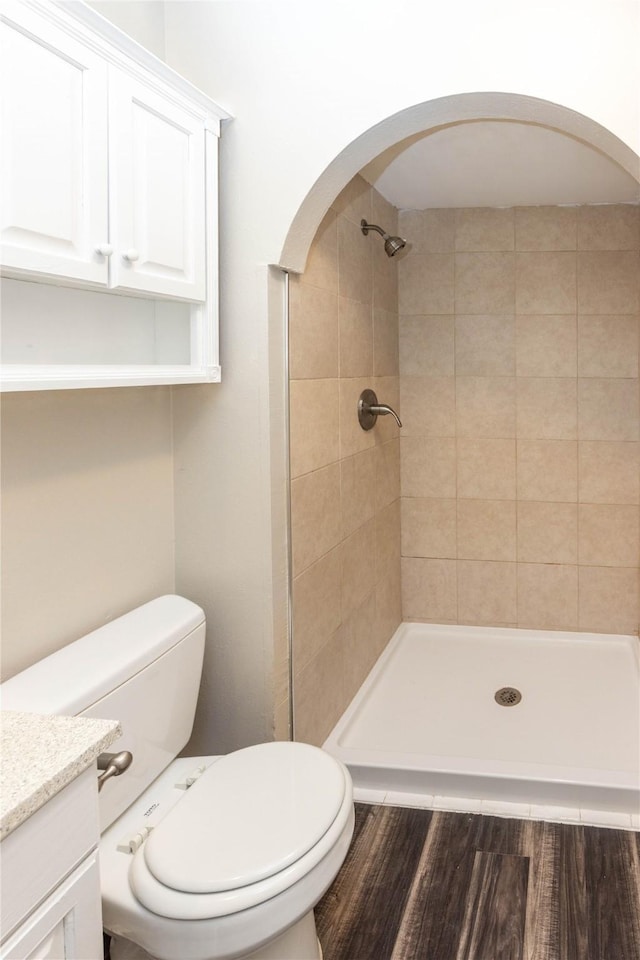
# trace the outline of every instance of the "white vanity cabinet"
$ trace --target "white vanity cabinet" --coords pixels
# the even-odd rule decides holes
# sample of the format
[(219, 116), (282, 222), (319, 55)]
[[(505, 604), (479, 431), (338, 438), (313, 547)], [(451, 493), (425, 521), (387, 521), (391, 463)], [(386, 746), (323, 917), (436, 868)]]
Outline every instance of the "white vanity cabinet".
[[(3, 389), (48, 389), (56, 387), (211, 381), (220, 379), (217, 345), (217, 151), (221, 120), (229, 114), (83, 3), (57, 3), (52, 0), (3, 0), (0, 10), (3, 97), (0, 265), (7, 280), (7, 305), (3, 302), (3, 349), (1, 376)], [(35, 283), (68, 288), (67, 293), (51, 293), (51, 311), (33, 310), (37, 296), (22, 285)], [(92, 292), (94, 299), (74, 300), (70, 288)], [(88, 320), (78, 329), (73, 318), (78, 311)], [(109, 295), (108, 309), (96, 296)], [(97, 317), (109, 316), (98, 330)]]
[(0, 759), (3, 784), (0, 805), (0, 960), (99, 960), (102, 956), (102, 926), (98, 847), (100, 836), (96, 758), (119, 737), (122, 728), (114, 721), (5, 712), (1, 716), (2, 753)]
[(99, 873), (96, 848), (98, 839), (96, 772), (90, 768), (33, 815), (2, 842), (2, 911), (3, 939), (0, 949), (0, 960), (98, 960), (102, 955), (102, 929)]

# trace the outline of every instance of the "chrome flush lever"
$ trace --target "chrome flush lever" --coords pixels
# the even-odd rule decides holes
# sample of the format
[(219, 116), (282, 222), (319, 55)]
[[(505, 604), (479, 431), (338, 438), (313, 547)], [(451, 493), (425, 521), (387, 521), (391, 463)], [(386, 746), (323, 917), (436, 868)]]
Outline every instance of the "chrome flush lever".
[(360, 425), (364, 431), (372, 429), (376, 422), (378, 415), (392, 415), (397, 423), (398, 427), (402, 427), (402, 423), (397, 413), (389, 405), (379, 403), (376, 395), (374, 391), (369, 389), (365, 389), (360, 396), (358, 403), (358, 417)]
[(126, 771), (132, 763), (133, 757), (130, 751), (123, 751), (116, 753), (101, 753), (97, 759), (98, 770), (104, 771), (98, 777), (98, 790), (100, 791), (108, 779), (118, 776)]

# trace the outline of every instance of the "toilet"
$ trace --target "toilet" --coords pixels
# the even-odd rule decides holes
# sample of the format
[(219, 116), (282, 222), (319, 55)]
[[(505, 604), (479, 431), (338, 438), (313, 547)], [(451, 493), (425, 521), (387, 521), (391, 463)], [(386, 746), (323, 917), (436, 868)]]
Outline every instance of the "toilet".
[(164, 596), (145, 604), (44, 659), (2, 685), (3, 709), (118, 719), (124, 732), (111, 751), (129, 750), (134, 756), (129, 770), (105, 781), (99, 796), (101, 835), (99, 852), (104, 928), (112, 937), (111, 960), (249, 960), (320, 960), (322, 953), (317, 939), (313, 908), (334, 879), (346, 855), (355, 825), (351, 778), (344, 765), (317, 747), (298, 742), (268, 742), (218, 757), (178, 757), (192, 730), (204, 652), (205, 618), (201, 608), (180, 596)]

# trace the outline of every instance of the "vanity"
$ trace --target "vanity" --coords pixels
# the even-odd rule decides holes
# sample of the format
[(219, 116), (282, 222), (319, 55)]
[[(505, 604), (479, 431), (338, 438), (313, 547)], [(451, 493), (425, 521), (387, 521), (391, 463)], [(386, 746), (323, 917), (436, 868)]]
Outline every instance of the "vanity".
[(0, 960), (100, 960), (103, 954), (100, 888), (97, 855), (99, 840), (97, 758), (122, 734), (117, 721), (30, 714), (6, 711), (1, 714), (2, 738), (0, 812), (0, 880)]

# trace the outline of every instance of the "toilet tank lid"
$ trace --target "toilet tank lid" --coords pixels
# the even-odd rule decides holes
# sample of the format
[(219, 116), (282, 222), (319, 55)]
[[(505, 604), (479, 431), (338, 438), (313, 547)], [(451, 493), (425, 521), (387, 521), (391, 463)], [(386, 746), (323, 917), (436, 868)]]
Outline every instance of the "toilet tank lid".
[(43, 714), (77, 715), (151, 663), (206, 622), (201, 607), (184, 598), (173, 595), (166, 595), (153, 600), (110, 622), (66, 646), (6, 681), (0, 687), (0, 705), (2, 709)]

